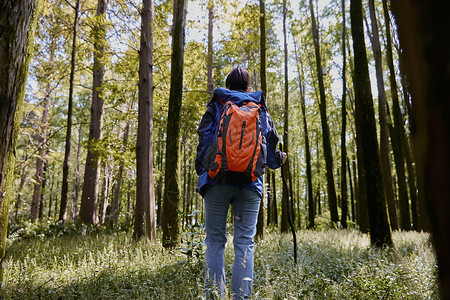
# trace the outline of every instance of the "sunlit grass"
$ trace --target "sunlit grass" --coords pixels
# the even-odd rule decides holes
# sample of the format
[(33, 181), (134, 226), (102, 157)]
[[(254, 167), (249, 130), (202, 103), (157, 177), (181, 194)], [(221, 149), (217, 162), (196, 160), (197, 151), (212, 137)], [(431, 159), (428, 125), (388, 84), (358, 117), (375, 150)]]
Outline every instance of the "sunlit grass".
[[(395, 249), (374, 249), (370, 247), (369, 237), (354, 230), (331, 230), (322, 232), (312, 231), (301, 231), (297, 232), (298, 246), (298, 266), (293, 264), (293, 248), (291, 236), (274, 233), (267, 233), (265, 240), (257, 243), (255, 259), (254, 299), (437, 299), (435, 256), (429, 241), (429, 235), (424, 233), (408, 232), (394, 233)], [(154, 244), (143, 241), (135, 243), (129, 234), (122, 233), (115, 235), (81, 236), (25, 240), (15, 245), (11, 250), (2, 295), (10, 299), (203, 299), (203, 259), (189, 258), (180, 250), (166, 251), (159, 242)], [(227, 285), (230, 284), (233, 253), (230, 237), (226, 252)]]

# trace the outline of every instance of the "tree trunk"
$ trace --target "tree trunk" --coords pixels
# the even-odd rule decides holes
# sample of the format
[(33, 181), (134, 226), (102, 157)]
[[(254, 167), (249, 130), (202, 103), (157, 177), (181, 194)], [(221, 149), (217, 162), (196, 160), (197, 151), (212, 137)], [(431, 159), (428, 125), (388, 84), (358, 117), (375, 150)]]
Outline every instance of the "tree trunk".
[(93, 92), (91, 108), (91, 112), (89, 136), (88, 150), (85, 167), (83, 186), (80, 209), (80, 218), (83, 223), (88, 224), (94, 224), (98, 223), (97, 209), (99, 194), (100, 160), (100, 155), (94, 149), (97, 142), (102, 139), (103, 123), (103, 96), (102, 87), (104, 79), (105, 67), (104, 63), (105, 49), (104, 49), (106, 30), (104, 23), (105, 12), (107, 4), (107, 0), (98, 0), (95, 24), (93, 29), (94, 41), (93, 87)]
[(371, 39), (374, 57), (375, 59), (375, 67), (377, 82), (378, 95), (379, 103), (378, 107), (380, 131), (380, 149), (381, 167), (383, 183), (386, 200), (388, 206), (389, 218), (393, 230), (399, 229), (397, 214), (397, 210), (395, 201), (392, 176), (389, 143), (389, 134), (387, 112), (387, 104), (382, 65), (382, 56), (378, 30), (378, 26), (375, 9), (374, 0), (369, 0), (369, 7), (371, 22), (372, 35)]
[(63, 174), (61, 192), (61, 202), (59, 214), (59, 220), (65, 222), (66, 218), (66, 213), (68, 194), (69, 167), (71, 147), (72, 116), (73, 112), (73, 98), (74, 80), (75, 70), (76, 48), (76, 43), (77, 33), (79, 14), (80, 0), (76, 0), (75, 12), (72, 44), (71, 63), (71, 67), (69, 83), (69, 97), (68, 101), (67, 124), (66, 131), (65, 148), (65, 152), (63, 164)]
[(154, 4), (153, 0), (143, 0), (143, 8), (141, 14), (141, 31), (139, 61), (139, 98), (138, 121), (138, 129), (136, 147), (137, 179), (136, 184), (136, 201), (134, 231), (133, 236), (136, 239), (146, 236), (150, 241), (156, 241), (155, 206), (154, 181), (153, 172), (153, 68), (153, 38)]
[(303, 64), (298, 54), (297, 45), (294, 39), (294, 47), (296, 58), (296, 62), (299, 82), (300, 96), (301, 105), (302, 113), (303, 129), (305, 144), (305, 154), (306, 166), (307, 186), (308, 220), (307, 228), (310, 229), (315, 227), (315, 209), (313, 192), (312, 183), (312, 175), (311, 158), (310, 147), (306, 114), (305, 87), (303, 81)]
[(272, 213), (273, 199), (272, 201), (273, 190), (271, 182), (271, 173), (268, 169), (265, 174), (265, 182), (267, 182), (267, 187), (266, 191), (267, 197), (267, 220), (266, 224), (272, 224)]
[(404, 66), (406, 72), (413, 103), (413, 115), (416, 126), (413, 130), (417, 167), (417, 177), (424, 182), (418, 182), (418, 186), (423, 188), (424, 195), (429, 213), (438, 266), (438, 273), (442, 299), (450, 299), (450, 240), (447, 235), (450, 230), (450, 219), (448, 215), (450, 211), (450, 178), (449, 174), (450, 166), (450, 134), (448, 118), (450, 114), (450, 103), (447, 90), (450, 84), (449, 68), (450, 62), (450, 45), (448, 37), (450, 33), (450, 26), (448, 16), (450, 9), (450, 1), (423, 1), (397, 0), (392, 2), (392, 9), (396, 19), (400, 44), (403, 50)]
[(278, 212), (277, 197), (277, 193), (275, 175), (275, 171), (272, 171), (272, 186), (273, 196), (273, 200), (272, 209), (273, 207), (272, 215), (273, 221), (271, 222), (277, 226), (278, 226)]
[(208, 7), (208, 46), (207, 69), (207, 91), (210, 97), (211, 95), (212, 97), (214, 90), (214, 86), (213, 63), (213, 39), (214, 5), (214, 0), (209, 0)]
[(76, 161), (74, 173), (74, 191), (72, 197), (72, 204), (70, 212), (70, 219), (73, 223), (77, 220), (78, 216), (78, 202), (80, 186), (80, 178), (81, 178), (79, 162), (80, 158), (81, 147), (82, 135), (82, 125), (80, 124), (78, 132), (78, 139), (77, 148)]
[[(6, 238), (7, 232), (10, 202), (12, 199), (15, 156), (15, 142), (18, 135), (20, 123), (22, 116), (22, 106), (24, 97), (29, 65), (33, 51), (34, 34), (39, 12), (39, 1), (27, 0), (18, 1), (4, 0), (0, 5), (0, 22), (2, 29), (0, 33), (0, 61), (2, 62), (0, 66), (0, 256), (3, 257), (5, 253)], [(0, 268), (0, 285), (3, 281), (3, 268)]]
[(356, 130), (361, 142), (361, 150), (364, 163), (366, 182), (366, 193), (369, 217), (370, 232), (371, 244), (375, 246), (392, 245), (392, 237), (387, 213), (381, 172), (379, 151), (378, 146), (374, 111), (370, 83), (364, 36), (362, 12), (362, 4), (361, 0), (351, 0), (351, 27), (353, 39), (354, 59), (355, 70), (354, 75), (355, 98)]
[(323, 76), (324, 76), (321, 61), (319, 41), (319, 35), (314, 14), (314, 10), (312, 0), (309, 0), (309, 6), (310, 6), (312, 29), (316, 59), (316, 65), (317, 69), (320, 99), (319, 105), (321, 118), (323, 143), (326, 166), (327, 188), (328, 200), (332, 223), (337, 223), (339, 220), (337, 209), (337, 200), (334, 182), (333, 167), (333, 161), (329, 129), (326, 110), (326, 100)]
[[(283, 26), (284, 48), (284, 117), (283, 140), (283, 150), (288, 156), (289, 148), (289, 139), (288, 135), (289, 131), (289, 122), (288, 124), (289, 116), (289, 93), (288, 70), (288, 53), (287, 44), (286, 21), (287, 15), (286, 0), (283, 0)], [(289, 190), (288, 185), (282, 184), (282, 197), (281, 226), (280, 228), (282, 233), (288, 232), (289, 228), (288, 221), (289, 199)], [(288, 179), (289, 177), (289, 159), (284, 164), (284, 174), (281, 175)]]
[(347, 188), (347, 180), (346, 176), (347, 172), (346, 163), (347, 158), (346, 145), (346, 121), (347, 123), (346, 114), (346, 50), (346, 45), (345, 41), (346, 33), (346, 19), (345, 0), (342, 0), (343, 27), (342, 34), (342, 51), (343, 57), (342, 80), (343, 80), (341, 116), (342, 120), (341, 137), (341, 179), (340, 177), (341, 193), (342, 208), (341, 215), (341, 224), (343, 228), (347, 228), (348, 203)]
[[(267, 62), (266, 47), (266, 31), (265, 0), (259, 0), (260, 20), (260, 69), (261, 89), (263, 93), (264, 97), (267, 97), (267, 75), (266, 66)], [(261, 200), (259, 211), (257, 226), (257, 231), (256, 236), (260, 239), (264, 239), (264, 234), (266, 225), (265, 222), (265, 210), (264, 195), (269, 192), (264, 188), (264, 194)]]
[[(353, 223), (354, 222), (356, 221), (355, 215), (356, 215), (355, 207), (354, 194), (353, 182), (352, 175), (352, 171), (351, 171), (349, 159), (347, 157), (347, 167), (349, 176), (350, 192), (350, 198), (352, 217), (351, 219)], [(353, 177), (355, 177), (354, 175)]]
[(165, 177), (162, 224), (163, 234), (163, 246), (167, 248), (173, 248), (178, 242), (180, 232), (178, 211), (180, 198), (179, 189), (178, 166), (179, 148), (180, 126), (180, 112), (182, 103), (183, 83), (184, 52), (185, 32), (185, 0), (175, 0), (173, 7), (172, 53), (171, 60), (171, 82), (169, 98), (169, 106), (167, 126)]
[(38, 218), (41, 222), (43, 220), (44, 202), (44, 196), (45, 188), (47, 180), (47, 172), (46, 174), (47, 163), (45, 162), (44, 164), (42, 181), (41, 184), (39, 199), (39, 207)]
[[(44, 179), (44, 168), (46, 157), (47, 145), (48, 123), (48, 115), (50, 104), (50, 99), (51, 87), (49, 83), (46, 89), (46, 93), (44, 99), (44, 105), (43, 112), (41, 120), (41, 131), (38, 140), (39, 145), (38, 154), (36, 161), (36, 166), (35, 181), (31, 206), (30, 219), (35, 220), (37, 219), (40, 211), (40, 207), (41, 193), (42, 183)], [(53, 56), (54, 52), (53, 47), (50, 50), (50, 62), (53, 62)]]
[[(117, 175), (115, 188), (114, 191), (114, 195), (111, 212), (111, 219), (113, 226), (117, 225), (118, 221), (118, 218), (120, 210), (119, 199), (120, 201), (120, 193), (124, 168), (124, 162), (123, 158), (122, 158), (119, 163), (119, 170)], [(129, 130), (130, 126), (127, 122), (127, 124), (125, 128), (123, 139), (123, 152), (125, 152), (129, 134)]]

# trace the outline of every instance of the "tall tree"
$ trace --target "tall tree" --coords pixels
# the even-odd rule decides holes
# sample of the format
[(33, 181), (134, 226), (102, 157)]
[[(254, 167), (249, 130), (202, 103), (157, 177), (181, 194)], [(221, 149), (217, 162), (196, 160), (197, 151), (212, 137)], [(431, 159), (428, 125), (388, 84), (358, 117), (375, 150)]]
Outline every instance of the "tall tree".
[[(113, 200), (111, 212), (110, 216), (112, 224), (117, 225), (118, 221), (119, 213), (120, 209), (120, 205), (119, 201), (121, 188), (123, 179), (123, 173), (125, 165), (125, 160), (124, 162), (123, 156), (120, 160), (119, 164), (119, 168), (116, 179), (116, 184), (115, 184)], [(128, 122), (125, 127), (123, 138), (123, 143), (122, 150), (123, 148), (123, 153), (125, 153), (128, 140), (130, 125)]]
[(180, 112), (182, 103), (183, 89), (184, 46), (185, 40), (185, 0), (175, 0), (173, 6), (172, 50), (171, 61), (171, 79), (169, 99), (169, 106), (167, 124), (166, 155), (165, 174), (162, 223), (163, 235), (163, 245), (166, 247), (172, 247), (177, 243), (179, 236), (179, 220), (178, 209), (180, 198), (179, 191), (178, 166), (179, 148), (180, 126)]
[(73, 112), (73, 101), (74, 79), (75, 73), (76, 47), (77, 32), (79, 15), (80, 4), (80, 0), (76, 0), (76, 3), (74, 9), (74, 20), (73, 33), (71, 55), (71, 65), (69, 83), (69, 94), (68, 103), (67, 122), (65, 144), (65, 152), (63, 164), (63, 174), (61, 192), (61, 202), (59, 214), (59, 219), (65, 222), (67, 213), (66, 209), (67, 207), (68, 194), (69, 166), (71, 147), (72, 116)]
[(312, 182), (312, 175), (311, 158), (309, 138), (308, 132), (308, 128), (306, 116), (306, 109), (305, 88), (303, 80), (302, 80), (304, 76), (302, 72), (303, 68), (303, 64), (298, 54), (297, 45), (294, 38), (294, 46), (296, 58), (297, 71), (298, 73), (301, 105), (303, 125), (303, 129), (305, 144), (305, 149), (306, 171), (307, 181), (308, 213), (308, 223), (307, 228), (315, 228), (315, 209), (313, 193)]
[[(38, 155), (36, 159), (36, 168), (35, 181), (31, 206), (30, 219), (32, 220), (36, 220), (41, 211), (40, 207), (41, 201), (41, 195), (42, 187), (44, 179), (44, 168), (46, 161), (47, 146), (48, 124), (48, 117), (50, 105), (51, 87), (49, 83), (48, 84), (46, 90), (45, 96), (43, 101), (44, 103), (43, 111), (41, 119), (41, 131), (38, 138), (39, 147), (38, 150)], [(51, 47), (50, 52), (50, 61), (53, 61), (54, 50)]]
[(214, 86), (213, 63), (213, 35), (214, 13), (214, 0), (209, 0), (208, 7), (208, 46), (207, 69), (207, 91), (210, 97), (212, 95), (214, 91)]
[(153, 45), (154, 13), (154, 5), (153, 0), (143, 0), (143, 6), (141, 14), (141, 31), (139, 61), (139, 97), (138, 120), (138, 129), (136, 147), (136, 167), (137, 171), (136, 192), (136, 202), (134, 229), (133, 238), (138, 239), (145, 236), (152, 241), (156, 241), (155, 204), (154, 182), (153, 169)]
[(417, 184), (423, 188), (429, 214), (438, 265), (438, 273), (442, 299), (450, 299), (450, 240), (447, 235), (450, 230), (450, 187), (448, 183), (450, 179), (450, 132), (448, 118), (450, 114), (450, 104), (448, 90), (450, 83), (449, 67), (450, 63), (450, 40), (446, 37), (450, 36), (450, 23), (448, 17), (450, 6), (450, 1), (425, 1), (397, 0), (392, 2), (392, 9), (395, 16), (405, 69), (413, 104), (413, 115), (415, 126), (413, 130), (418, 178), (424, 181)]
[(383, 72), (382, 59), (382, 55), (379, 34), (378, 23), (376, 15), (374, 0), (369, 0), (369, 10), (371, 22), (371, 32), (372, 30), (371, 40), (375, 62), (375, 69), (377, 82), (378, 98), (379, 104), (378, 109), (380, 128), (380, 148), (381, 168), (385, 195), (388, 206), (389, 217), (392, 228), (395, 230), (399, 228), (396, 205), (394, 195), (393, 181), (392, 177), (390, 153), (389, 142), (389, 135), (387, 109), (387, 104)]
[[(283, 0), (283, 30), (284, 52), (284, 117), (283, 140), (283, 150), (288, 156), (289, 148), (289, 136), (288, 138), (289, 130), (289, 92), (288, 69), (288, 59), (287, 36), (286, 23), (287, 13), (286, 0)], [(281, 233), (288, 232), (289, 228), (288, 226), (289, 194), (289, 189), (287, 184), (283, 184), (282, 202), (281, 225)], [(284, 178), (289, 178), (289, 162), (290, 161), (286, 160), (284, 168), (282, 170)]]
[(312, 0), (309, 0), (309, 5), (311, 16), (311, 22), (315, 53), (318, 78), (320, 100), (319, 105), (322, 128), (322, 135), (324, 152), (326, 167), (328, 201), (332, 222), (337, 223), (339, 220), (337, 209), (337, 201), (333, 171), (333, 163), (332, 150), (330, 140), (330, 135), (326, 109), (326, 97), (323, 77), (324, 77), (321, 60), (319, 34), (316, 22)]
[(88, 149), (86, 161), (80, 210), (80, 220), (86, 224), (94, 224), (98, 223), (97, 209), (99, 194), (99, 179), (101, 170), (100, 165), (101, 162), (99, 153), (95, 149), (95, 143), (102, 139), (103, 132), (103, 97), (102, 86), (104, 81), (105, 67), (105, 60), (106, 28), (105, 15), (107, 4), (107, 0), (98, 0), (96, 16), (93, 31), (94, 43), (93, 82), (89, 137)]
[[(5, 253), (6, 240), (8, 221), (10, 203), (13, 193), (12, 185), (13, 181), (15, 157), (15, 142), (17, 139), (21, 117), (22, 107), (24, 97), (29, 65), (33, 51), (34, 34), (37, 22), (39, 11), (39, 1), (29, 0), (13, 1), (9, 0), (1, 1), (0, 8), (0, 23), (2, 27), (0, 34), (0, 61), (2, 62), (0, 66), (0, 256), (3, 257)], [(3, 280), (3, 266), (0, 270), (0, 285)]]
[[(265, 0), (259, 0), (260, 5), (259, 10), (260, 8), (260, 73), (261, 89), (265, 98), (268, 94), (267, 87), (267, 65), (266, 42), (266, 17)], [(262, 239), (264, 238), (265, 226), (265, 210), (264, 197), (262, 197), (259, 210), (256, 236)], [(266, 189), (264, 192), (267, 193)]]
[(346, 104), (346, 94), (347, 90), (346, 85), (346, 62), (347, 64), (346, 57), (346, 17), (345, 0), (342, 0), (342, 12), (343, 16), (342, 37), (342, 53), (343, 57), (342, 78), (343, 82), (342, 89), (342, 98), (341, 117), (342, 121), (341, 136), (341, 176), (340, 180), (341, 190), (341, 200), (342, 204), (341, 221), (343, 228), (347, 228), (348, 203), (347, 190), (347, 179), (346, 177), (347, 173), (346, 162), (347, 158), (346, 145)]
[(361, 147), (366, 179), (366, 193), (369, 216), (370, 233), (371, 243), (373, 246), (392, 245), (392, 236), (386, 209), (386, 204), (380, 167), (380, 159), (377, 138), (375, 119), (370, 83), (366, 50), (364, 38), (362, 0), (351, 0), (350, 12), (351, 20), (351, 28), (353, 40), (354, 62), (355, 71), (354, 69), (353, 79), (355, 90), (355, 104), (356, 130), (361, 143)]

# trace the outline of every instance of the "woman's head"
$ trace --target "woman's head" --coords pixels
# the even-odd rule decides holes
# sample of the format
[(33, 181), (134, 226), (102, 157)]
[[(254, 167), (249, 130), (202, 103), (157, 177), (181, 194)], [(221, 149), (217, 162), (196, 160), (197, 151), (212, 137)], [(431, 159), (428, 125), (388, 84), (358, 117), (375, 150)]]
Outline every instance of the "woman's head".
[(250, 79), (249, 72), (243, 68), (239, 66), (235, 68), (227, 75), (226, 82), (226, 88), (230, 90), (238, 90), (249, 91), (249, 85)]

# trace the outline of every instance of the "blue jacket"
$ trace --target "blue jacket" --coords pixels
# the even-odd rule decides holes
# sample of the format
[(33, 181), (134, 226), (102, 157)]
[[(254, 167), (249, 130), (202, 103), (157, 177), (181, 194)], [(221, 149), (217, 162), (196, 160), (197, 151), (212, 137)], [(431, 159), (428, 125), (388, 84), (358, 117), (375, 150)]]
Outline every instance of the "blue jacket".
[[(267, 159), (266, 163), (269, 168), (274, 169), (281, 167), (282, 163), (282, 155), (281, 151), (277, 150), (277, 145), (279, 138), (272, 119), (268, 111), (263, 93), (260, 91), (247, 93), (237, 90), (230, 90), (223, 88), (217, 88), (211, 100), (208, 104), (206, 112), (202, 118), (197, 131), (199, 138), (199, 143), (197, 149), (197, 154), (195, 164), (196, 170), (198, 177), (198, 184), (197, 191), (203, 196), (207, 186), (222, 184), (222, 182), (209, 177), (203, 165), (203, 159), (206, 151), (213, 141), (217, 132), (218, 124), (221, 118), (223, 103), (230, 101), (239, 104), (245, 101), (251, 101), (262, 104), (261, 111), (261, 124), (263, 128), (263, 138), (265, 138), (267, 149)], [(261, 176), (252, 183), (243, 186), (249, 188), (258, 192), (262, 197), (263, 187), (263, 176)]]

